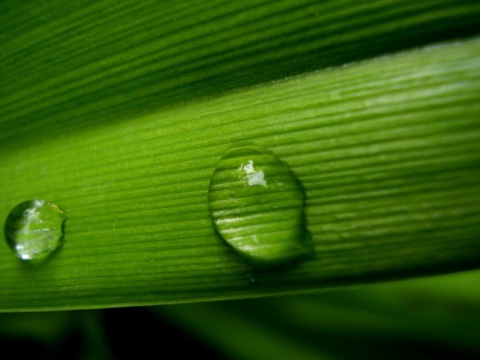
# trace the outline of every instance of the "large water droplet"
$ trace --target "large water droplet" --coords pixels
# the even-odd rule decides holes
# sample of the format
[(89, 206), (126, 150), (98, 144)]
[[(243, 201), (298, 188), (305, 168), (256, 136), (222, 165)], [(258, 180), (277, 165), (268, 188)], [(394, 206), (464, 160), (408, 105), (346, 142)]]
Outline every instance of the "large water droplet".
[(43, 259), (57, 249), (63, 242), (64, 237), (63, 230), (63, 225), (66, 218), (65, 214), (57, 205), (41, 200), (32, 200), (30, 201), (22, 202), (13, 209), (8, 216), (5, 225), (5, 234), (7, 242), (21, 260), (28, 260)]
[(271, 152), (260, 146), (253, 144), (242, 144), (228, 150), (219, 161), (216, 167), (210, 183), (209, 194), (209, 205), (210, 213), (217, 231), (236, 251), (254, 263), (267, 264), (275, 264), (295, 259), (310, 252), (307, 242), (308, 234), (305, 226), (304, 205), (304, 194), (301, 184), (287, 165)]

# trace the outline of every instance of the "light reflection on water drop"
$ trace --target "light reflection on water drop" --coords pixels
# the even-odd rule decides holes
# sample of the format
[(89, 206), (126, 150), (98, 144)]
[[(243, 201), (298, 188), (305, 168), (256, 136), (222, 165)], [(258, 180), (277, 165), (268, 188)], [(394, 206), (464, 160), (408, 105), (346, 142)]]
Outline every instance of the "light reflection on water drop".
[(6, 221), (4, 230), (7, 243), (21, 260), (33, 260), (45, 258), (61, 246), (64, 240), (63, 227), (66, 216), (64, 212), (55, 204), (40, 200), (33, 200), (23, 202), (16, 206), (9, 214)]
[(304, 210), (304, 193), (300, 183), (289, 167), (270, 151), (260, 146), (253, 144), (242, 144), (227, 150), (217, 164), (210, 183), (209, 194), (209, 209), (215, 228), (224, 240), (236, 251), (247, 259), (254, 263), (263, 264), (276, 264), (299, 258), (310, 251), (307, 243), (309, 238), (306, 228)]

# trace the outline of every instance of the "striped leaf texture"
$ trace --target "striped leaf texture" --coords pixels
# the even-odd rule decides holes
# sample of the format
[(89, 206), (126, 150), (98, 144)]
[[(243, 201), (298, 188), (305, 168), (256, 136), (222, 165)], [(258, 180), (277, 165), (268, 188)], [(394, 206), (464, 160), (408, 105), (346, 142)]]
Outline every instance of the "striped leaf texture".
[[(6, 219), (13, 208), (24, 201), (39, 199), (56, 204), (66, 213), (63, 246), (43, 263), (33, 264), (18, 260), (5, 241), (0, 247), (0, 311), (94, 308), (160, 304), (263, 296), (271, 294), (303, 292), (334, 286), (471, 269), (480, 267), (480, 40), (478, 35), (480, 4), (468, 1), (323, 1), (176, 2), (172, 1), (85, 1), (19, 2), (6, 0), (0, 6), (0, 219)], [(232, 145), (249, 142), (270, 150), (297, 178), (304, 192), (305, 228), (311, 238), (312, 255), (281, 267), (260, 268), (244, 259), (224, 241), (211, 218), (208, 192), (217, 164)], [(275, 233), (275, 221), (265, 225)]]

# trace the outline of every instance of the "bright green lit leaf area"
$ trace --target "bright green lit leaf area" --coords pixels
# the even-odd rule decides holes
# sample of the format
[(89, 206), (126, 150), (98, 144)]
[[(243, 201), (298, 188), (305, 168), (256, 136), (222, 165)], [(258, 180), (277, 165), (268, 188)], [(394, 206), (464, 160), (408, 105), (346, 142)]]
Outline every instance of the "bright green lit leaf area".
[[(248, 297), (299, 290), (312, 290), (337, 284), (470, 268), (479, 265), (480, 183), (479, 160), (480, 69), (479, 65), (480, 41), (476, 39), (459, 44), (447, 44), (306, 75), (226, 96), (171, 108), (144, 117), (52, 137), (31, 138), (29, 145), (2, 151), (0, 218), (5, 219), (12, 208), (24, 199), (45, 198), (61, 204), (67, 215), (64, 247), (44, 266), (27, 268), (15, 258), (5, 242), (0, 253), (0, 304), (3, 309), (77, 308), (119, 305), (167, 303), (200, 299)], [(214, 231), (208, 203), (208, 188), (216, 165), (230, 145), (247, 140), (263, 145), (288, 164), (304, 187), (306, 224), (312, 237), (315, 258), (283, 271), (257, 272), (253, 285), (250, 268)]]
[(305, 226), (304, 211), (304, 194), (301, 185), (287, 165), (266, 149), (258, 145), (249, 144), (235, 146), (226, 152), (216, 166), (210, 184), (208, 197), (210, 213), (216, 228), (222, 238), (240, 254), (255, 263), (269, 264), (273, 265), (300, 257), (307, 253), (306, 240), (309, 236)]
[[(240, 2), (76, 1), (56, 0), (52, 4), (6, 0), (0, 3), (0, 219), (2, 225), (17, 204), (36, 198), (60, 205), (66, 215), (63, 247), (37, 267), (18, 260), (6, 241), (0, 241), (0, 311), (79, 309), (164, 304), (309, 292), (334, 286), (479, 268), (480, 264), (480, 42), (479, 35), (480, 4), (469, 1), (416, 2), (397, 0), (364, 2), (338, 1), (250, 1)], [(264, 220), (254, 226), (271, 230), (274, 223), (296, 233), (308, 233), (308, 257), (275, 269), (258, 269), (225, 240), (209, 200), (209, 189), (226, 152), (238, 143), (257, 143), (287, 166), (303, 189), (301, 197), (292, 186), (288, 217)], [(245, 177), (264, 171), (263, 181), (269, 185), (268, 166), (262, 168), (256, 157), (242, 161)], [(283, 259), (297, 258), (294, 242), (282, 243), (269, 236)], [(255, 197), (273, 210), (278, 202)], [(259, 191), (264, 184), (259, 177), (253, 179)], [(292, 178), (284, 171), (277, 180)]]

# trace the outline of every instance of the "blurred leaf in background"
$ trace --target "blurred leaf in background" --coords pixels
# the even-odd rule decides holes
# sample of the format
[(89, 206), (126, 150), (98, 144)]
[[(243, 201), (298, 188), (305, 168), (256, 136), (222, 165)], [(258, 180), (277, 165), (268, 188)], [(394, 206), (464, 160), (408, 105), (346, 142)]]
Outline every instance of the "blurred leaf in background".
[(479, 270), (462, 273), (325, 291), (321, 293), (270, 298), (136, 308), (59, 312), (0, 314), (1, 345), (4, 351), (22, 349), (22, 356), (29, 359), (128, 359), (134, 356), (146, 357), (152, 354), (166, 353), (181, 357), (195, 355), (212, 359), (347, 359), (368, 359), (377, 358), (400, 359), (435, 359), (439, 358), (474, 359), (480, 357), (480, 313)]

